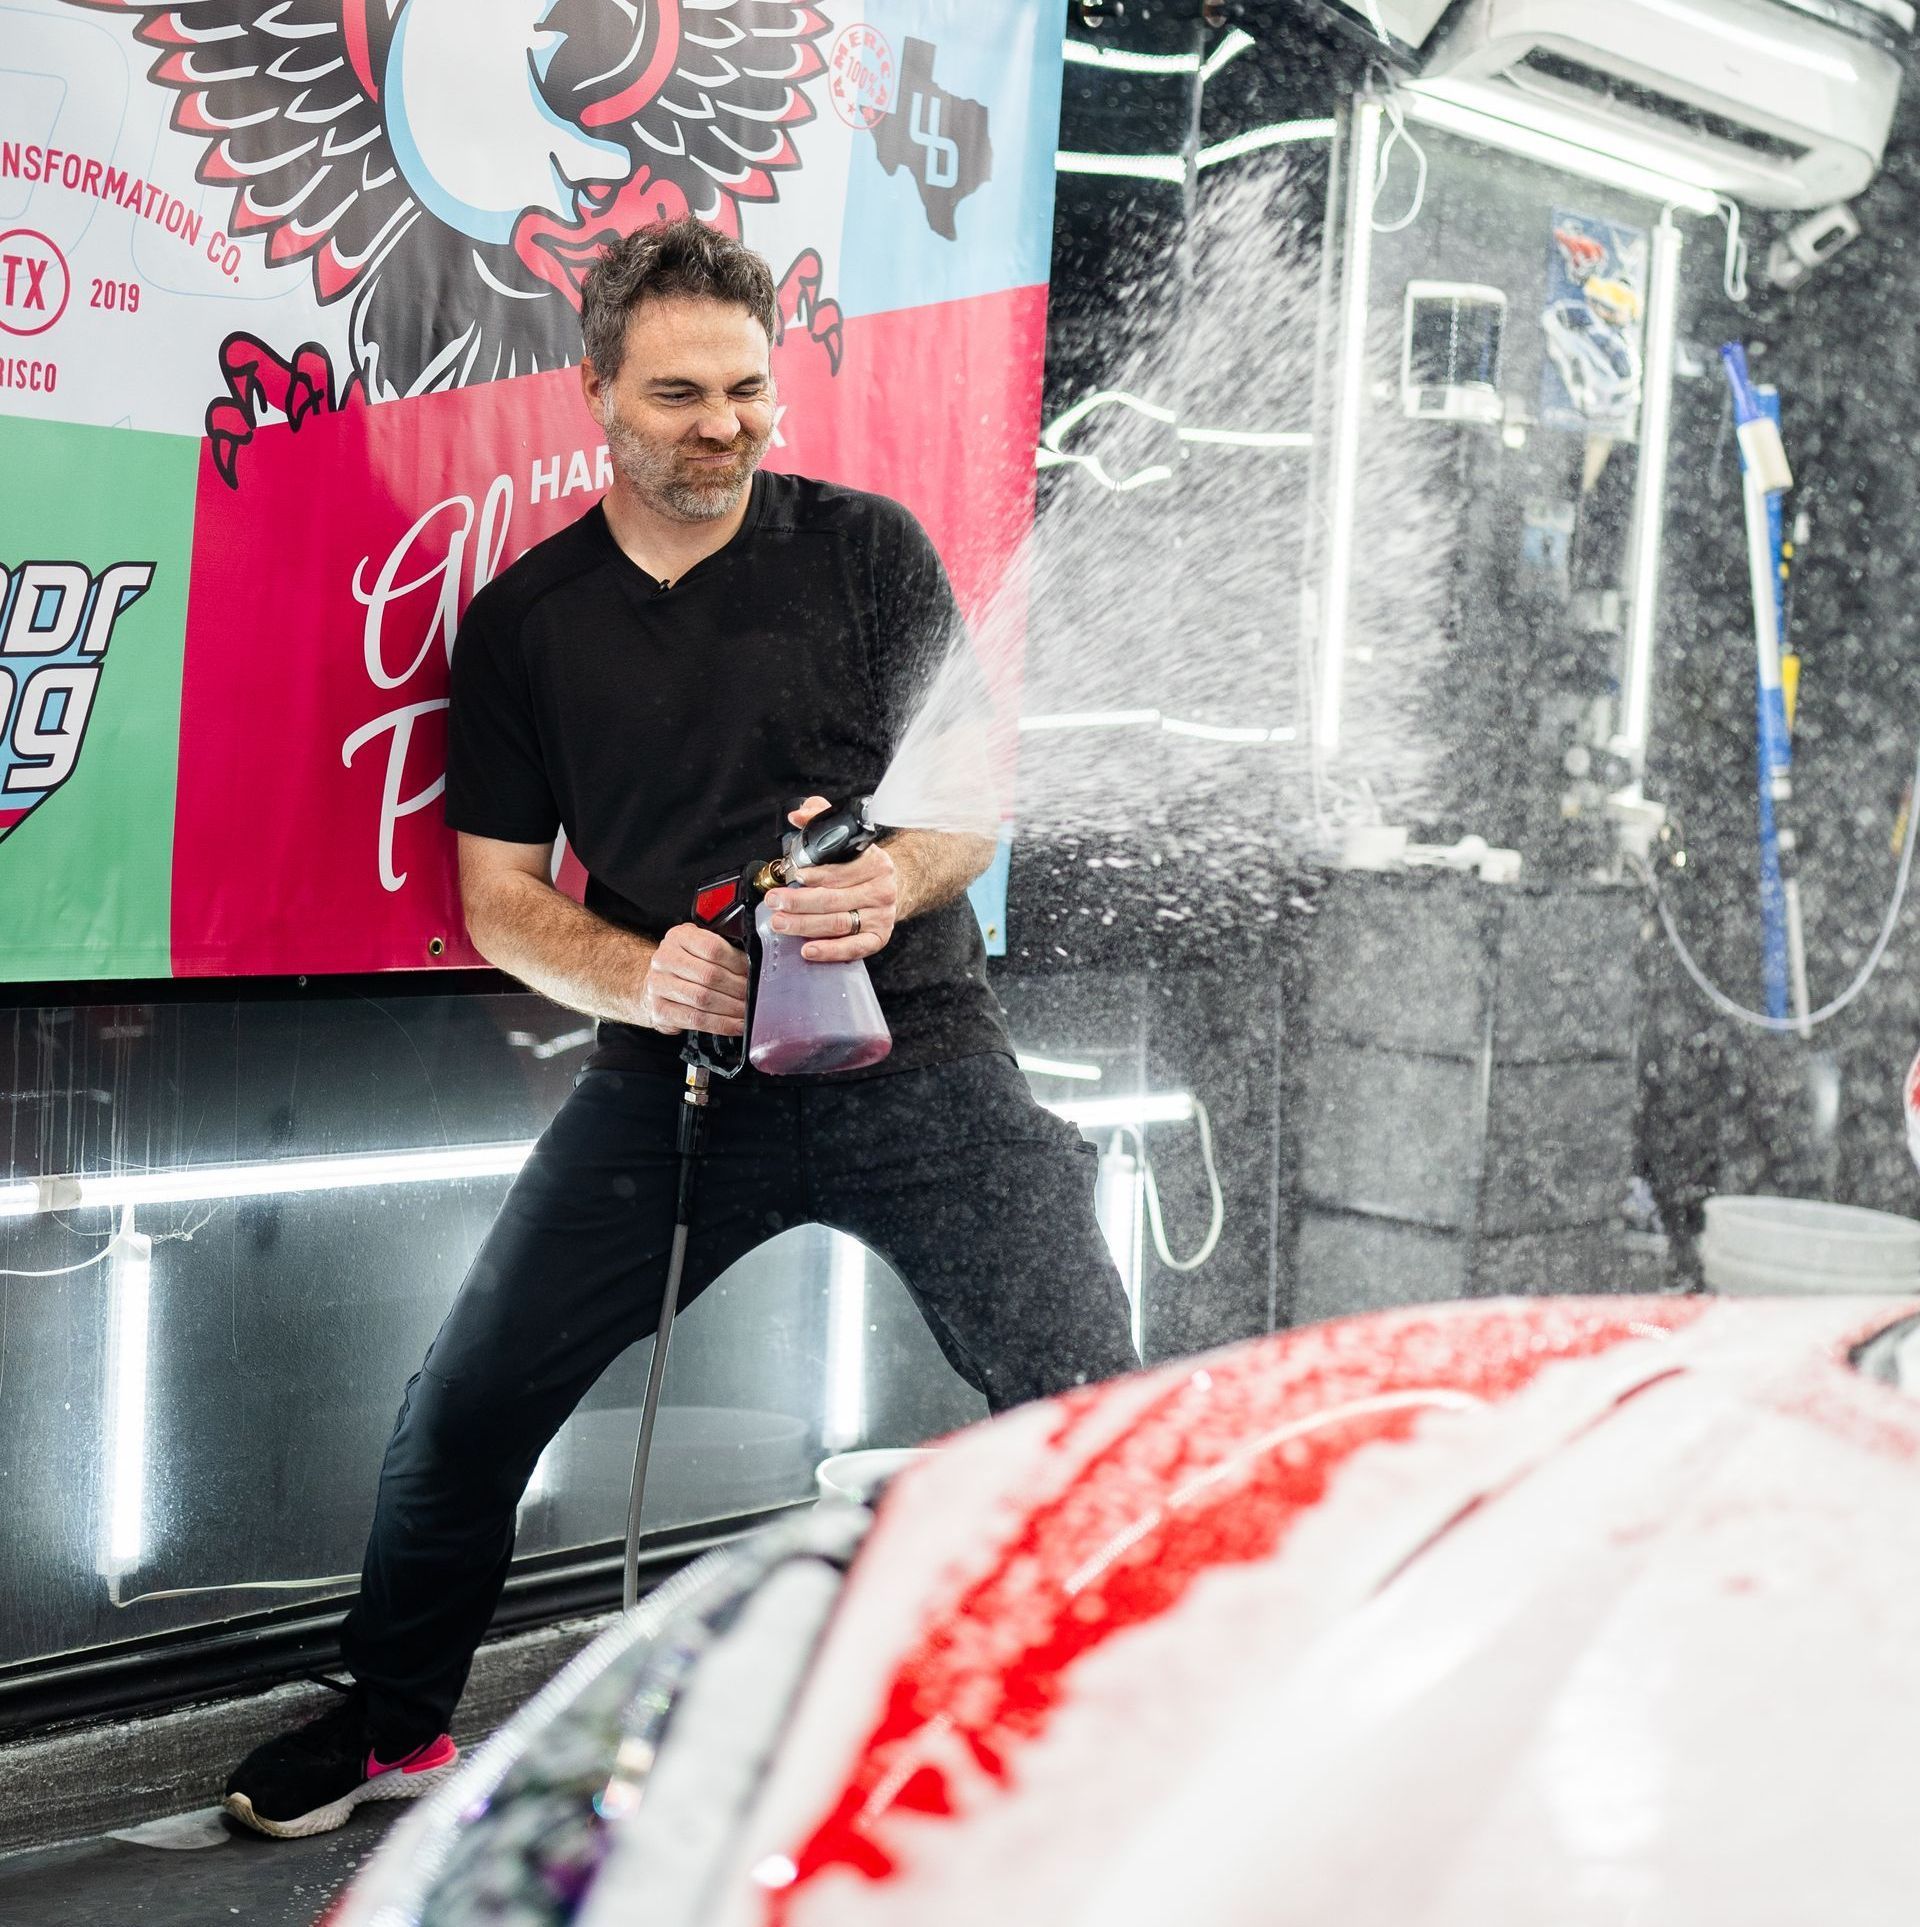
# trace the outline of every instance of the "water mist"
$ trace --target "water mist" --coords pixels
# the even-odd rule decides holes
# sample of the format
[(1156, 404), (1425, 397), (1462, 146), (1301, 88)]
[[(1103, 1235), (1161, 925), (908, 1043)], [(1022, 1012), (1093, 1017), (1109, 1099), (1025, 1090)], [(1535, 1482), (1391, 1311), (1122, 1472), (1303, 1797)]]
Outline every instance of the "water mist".
[[(1445, 470), (1449, 433), (1402, 417), (1390, 329), (1368, 347), (1339, 743), (1317, 749), (1313, 727), (1325, 578), (1329, 417), (1335, 370), (1324, 328), (1319, 240), (1290, 163), (1281, 159), (1208, 189), (1195, 220), (1190, 279), (1161, 257), (1112, 294), (1117, 350), (1101, 398), (1085, 397), (1047, 431), (1033, 532), (965, 639), (934, 669), (873, 809), (883, 823), (992, 833), (1009, 816), (1022, 843), (1039, 838), (1097, 867), (1151, 871), (1152, 913), (1178, 921), (1230, 879), (1235, 898), (1273, 904), (1262, 884), (1299, 858), (1333, 849), (1345, 824), (1416, 810), (1435, 750), (1423, 722), (1439, 695), (1457, 494)], [(1021, 663), (988, 695), (980, 664)]]

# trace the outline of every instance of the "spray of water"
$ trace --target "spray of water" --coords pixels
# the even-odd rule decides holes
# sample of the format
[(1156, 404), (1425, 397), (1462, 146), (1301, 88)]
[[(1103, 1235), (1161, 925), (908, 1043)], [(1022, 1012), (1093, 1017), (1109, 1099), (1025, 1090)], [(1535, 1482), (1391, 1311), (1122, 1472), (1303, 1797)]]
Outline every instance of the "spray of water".
[(963, 638), (953, 645), (934, 671), (871, 803), (872, 820), (893, 828), (924, 828), (996, 836), (1006, 815), (1008, 789), (1003, 756), (996, 754), (996, 737), (1002, 734), (970, 645)]
[[(1115, 347), (1105, 394), (1050, 427), (1033, 532), (972, 632), (934, 671), (875, 803), (875, 818), (893, 825), (990, 831), (1010, 815), (1021, 838), (1103, 848), (1102, 864), (1171, 863), (1183, 875), (1245, 867), (1249, 852), (1298, 856), (1333, 846), (1346, 823), (1417, 813), (1434, 754), (1428, 719), (1438, 692), (1457, 492), (1445, 473), (1451, 431), (1404, 420), (1398, 405), (1392, 324), (1368, 345), (1339, 741), (1317, 745), (1335, 365), (1319, 238), (1285, 161), (1208, 190), (1195, 225), (1190, 266), (1142, 259), (1136, 280), (1114, 290)], [(979, 664), (1020, 664), (987, 695)]]

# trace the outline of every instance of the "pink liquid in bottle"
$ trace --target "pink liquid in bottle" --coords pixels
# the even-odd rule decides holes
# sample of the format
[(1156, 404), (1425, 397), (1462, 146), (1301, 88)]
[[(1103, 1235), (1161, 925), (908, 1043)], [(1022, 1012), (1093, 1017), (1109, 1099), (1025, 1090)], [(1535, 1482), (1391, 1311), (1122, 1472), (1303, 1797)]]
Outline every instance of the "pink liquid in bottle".
[(768, 1075), (810, 1074), (864, 1068), (888, 1056), (892, 1040), (864, 961), (810, 963), (802, 955), (802, 938), (772, 930), (770, 908), (763, 901), (754, 912), (760, 946), (760, 965), (752, 1012), (749, 1062)]

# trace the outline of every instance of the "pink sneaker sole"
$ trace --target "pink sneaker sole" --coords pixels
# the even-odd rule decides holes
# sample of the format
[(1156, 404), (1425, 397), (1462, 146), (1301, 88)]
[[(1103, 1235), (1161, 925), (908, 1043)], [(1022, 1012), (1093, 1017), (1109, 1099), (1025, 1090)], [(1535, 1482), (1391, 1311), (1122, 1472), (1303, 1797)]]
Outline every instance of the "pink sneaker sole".
[[(345, 1823), (359, 1804), (380, 1801), (411, 1800), (432, 1791), (451, 1775), (459, 1760), (459, 1751), (449, 1736), (444, 1735), (403, 1763), (379, 1768), (367, 1779), (339, 1799), (284, 1821), (268, 1819), (255, 1813), (250, 1798), (242, 1792), (227, 1795), (224, 1809), (241, 1823), (261, 1833), (278, 1838), (301, 1838), (337, 1829)], [(375, 1765), (375, 1756), (369, 1755), (369, 1766)]]

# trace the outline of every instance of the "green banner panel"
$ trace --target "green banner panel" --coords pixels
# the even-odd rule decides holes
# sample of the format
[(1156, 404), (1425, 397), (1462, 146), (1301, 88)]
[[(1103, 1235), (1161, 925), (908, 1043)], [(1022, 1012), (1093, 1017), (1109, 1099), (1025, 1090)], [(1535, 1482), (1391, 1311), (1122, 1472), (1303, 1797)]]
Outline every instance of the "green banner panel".
[(170, 895), (184, 633), (199, 443), (192, 437), (0, 418), (0, 853), (0, 975), (12, 981), (170, 975)]

